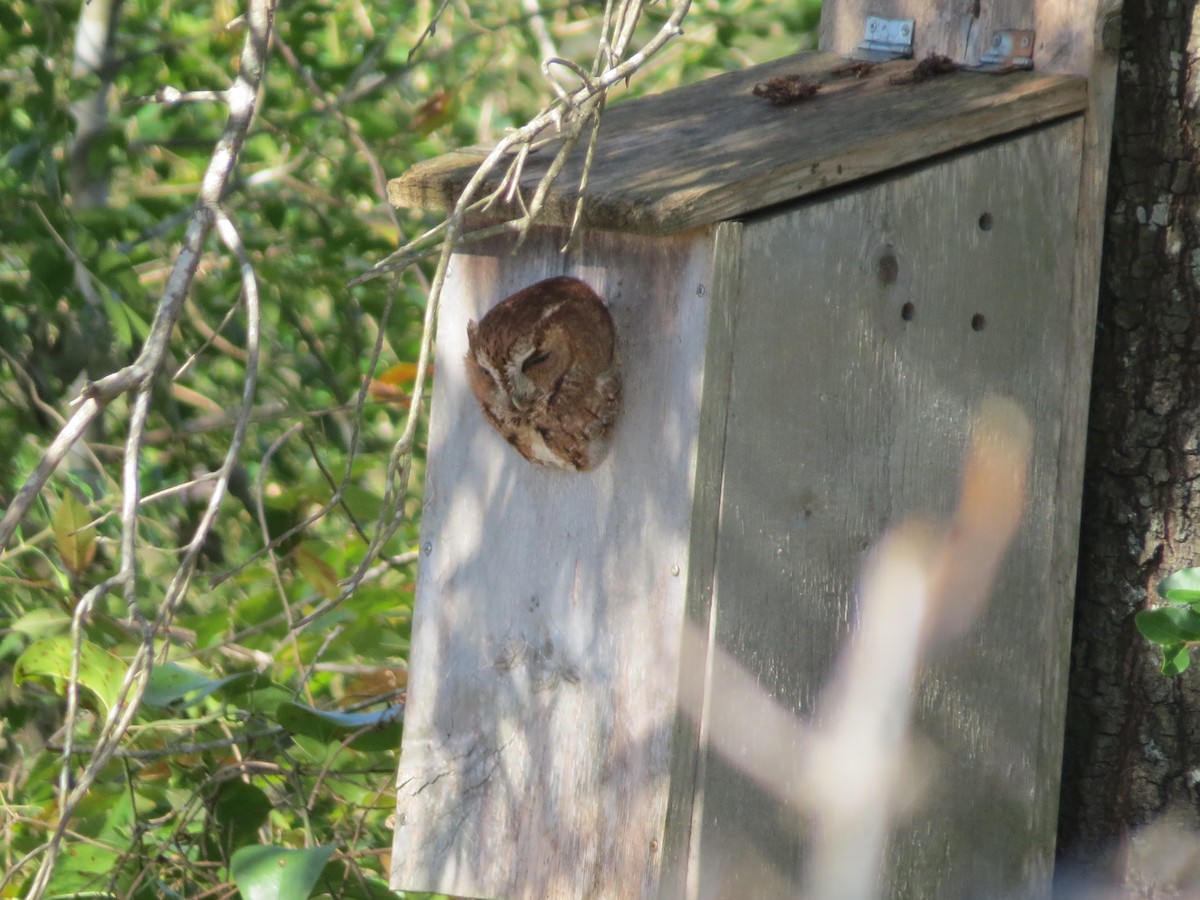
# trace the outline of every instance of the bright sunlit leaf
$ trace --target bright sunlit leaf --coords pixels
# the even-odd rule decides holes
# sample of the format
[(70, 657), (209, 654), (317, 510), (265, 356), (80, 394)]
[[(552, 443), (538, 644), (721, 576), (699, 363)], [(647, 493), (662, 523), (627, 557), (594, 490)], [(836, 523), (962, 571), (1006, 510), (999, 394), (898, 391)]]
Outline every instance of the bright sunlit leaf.
[(66, 490), (53, 516), (52, 525), (56, 547), (65, 568), (73, 574), (78, 575), (85, 571), (92, 563), (96, 554), (95, 528), (91, 525), (92, 517), (84, 504), (77, 499), (72, 491)]
[(1157, 591), (1160, 597), (1174, 603), (1192, 603), (1200, 600), (1200, 567), (1182, 569), (1173, 573), (1160, 581), (1157, 586)]
[(1166, 606), (1151, 610), (1140, 611), (1135, 617), (1135, 625), (1145, 638), (1154, 643), (1169, 646), (1194, 641), (1200, 641), (1200, 614), (1187, 607)]
[[(71, 637), (62, 636), (44, 639), (29, 646), (18, 658), (14, 666), (13, 683), (19, 684), (27, 680), (35, 680), (47, 683), (59, 694), (65, 694), (70, 677), (73, 645)], [(102, 712), (107, 713), (117, 701), (127, 666), (115, 655), (85, 640), (80, 647), (79, 684), (100, 702)]]

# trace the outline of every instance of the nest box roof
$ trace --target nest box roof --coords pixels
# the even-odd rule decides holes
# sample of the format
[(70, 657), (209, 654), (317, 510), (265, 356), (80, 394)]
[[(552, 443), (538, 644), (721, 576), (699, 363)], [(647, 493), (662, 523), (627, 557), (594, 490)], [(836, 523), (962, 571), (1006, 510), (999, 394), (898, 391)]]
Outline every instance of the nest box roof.
[[(1083, 77), (1019, 72), (987, 75), (960, 69), (914, 79), (912, 59), (866, 66), (829, 53), (806, 53), (715, 77), (665, 93), (613, 104), (604, 112), (595, 158), (584, 195), (583, 224), (595, 228), (663, 234), (731, 218), (1067, 116), (1081, 114), (1088, 104)], [(396, 206), (449, 209), (489, 149), (467, 148), (417, 165), (389, 184), (389, 197)], [(549, 224), (567, 224), (574, 214), (585, 139), (581, 141), (548, 195), (541, 219)], [(526, 201), (554, 156), (553, 143), (530, 155), (520, 182)], [(505, 172), (503, 163), (494, 172), (493, 188)]]

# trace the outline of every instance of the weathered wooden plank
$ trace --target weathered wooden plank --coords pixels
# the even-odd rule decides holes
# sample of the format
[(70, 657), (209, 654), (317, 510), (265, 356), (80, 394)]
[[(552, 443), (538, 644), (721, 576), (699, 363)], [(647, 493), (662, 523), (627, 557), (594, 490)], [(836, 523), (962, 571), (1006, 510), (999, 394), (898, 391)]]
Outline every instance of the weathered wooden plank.
[[(716, 532), (715, 476), (697, 493), (694, 472), (716, 472), (728, 368), (708, 370), (709, 319), (716, 295), (713, 247), (720, 234), (736, 238), (737, 225), (649, 241), (613, 234), (588, 234), (582, 250), (561, 256), (562, 230), (538, 230), (517, 258), (500, 242), (455, 256), (439, 328), (420, 568), (415, 608), (408, 710), (400, 766), (392, 882), (395, 887), (485, 898), (632, 898), (657, 896), (666, 832), (669, 797), (672, 735), (688, 728), (675, 714), (680, 635), (695, 564), (711, 574), (711, 558), (694, 561), (689, 548), (697, 529)], [(484, 421), (462, 372), (467, 318), (478, 318), (500, 298), (543, 277), (566, 272), (586, 279), (608, 302), (616, 321), (624, 378), (624, 408), (609, 458), (591, 473), (575, 475), (534, 467), (518, 456)], [(694, 764), (694, 748), (680, 763)]]
[[(747, 223), (735, 343), (713, 605), (715, 643), (759, 679), (760, 687), (802, 717), (818, 716), (817, 695), (854, 618), (853, 590), (862, 552), (903, 516), (947, 515), (954, 506), (959, 460), (970, 411), (986, 393), (1008, 393), (1027, 409), (1037, 429), (1027, 515), (977, 634), (939, 658), (922, 683), (916, 705), (922, 758), (931, 777), (920, 808), (899, 828), (889, 852), (882, 897), (958, 898), (979, 893), (1033, 896), (1046, 885), (1053, 854), (1065, 683), (1061, 677), (1073, 596), (1060, 571), (1061, 533), (1076, 510), (1059, 510), (1062, 484), (1078, 482), (1080, 459), (1061, 457), (1060, 439), (1076, 422), (1088, 385), (1067, 378), (1085, 337), (1073, 327), (1074, 221), (1083, 122), (1076, 119), (943, 160), (918, 170)], [(691, 840), (704, 898), (783, 896), (801, 884), (805, 836), (798, 816), (729, 761), (703, 751), (703, 815)], [(712, 717), (720, 719), (725, 694), (711, 686)]]
[[(1060, 448), (1060, 467), (1064, 475), (1056, 489), (1058, 517), (1053, 554), (1056, 592), (1075, 595), (1089, 401), (1100, 282), (1100, 273), (1119, 46), (1120, 0), (1053, 1), (1038, 4), (1038, 31), (1054, 52), (1043, 54), (1054, 70), (1088, 75), (1088, 110), (1084, 120), (1084, 137), (1080, 163), (1074, 281), (1065, 363), (1067, 380), (1079, 387), (1067, 397)], [(1071, 660), (1065, 652), (1056, 670), (1048, 670), (1054, 695), (1065, 697)], [(1070, 641), (1072, 620), (1064, 618), (1058, 621), (1062, 642)], [(1049, 751), (1061, 760), (1065, 727)]]
[[(687, 602), (685, 626), (707, 635), (711, 614), (729, 393), (731, 385), (733, 336), (737, 317), (736, 301), (741, 274), (743, 225), (725, 221), (714, 228), (712, 279), (707, 289), (711, 296), (698, 435), (698, 444), (686, 590)], [(696, 802), (697, 766), (701, 741), (701, 723), (677, 705), (671, 756), (669, 795), (658, 898), (681, 898), (685, 896)], [(703, 686), (708, 665), (708, 649), (701, 653), (677, 635), (681, 642), (677, 691), (685, 690), (685, 684)]]
[[(1082, 79), (1023, 72), (996, 76), (959, 72), (915, 84), (892, 84), (890, 78), (911, 70), (912, 62), (887, 63), (861, 78), (833, 73), (847, 61), (831, 54), (809, 53), (778, 60), (651, 97), (612, 105), (604, 116), (596, 157), (585, 194), (583, 221), (588, 226), (632, 232), (665, 233), (735, 217), (1084, 110), (1086, 85)], [(452, 205), (485, 152), (468, 149), (415, 166), (389, 185), (389, 197), (395, 205), (440, 209)], [(787, 72), (824, 83), (820, 92), (806, 102), (778, 107), (752, 95), (754, 84)], [(568, 223), (574, 213), (582, 156), (581, 148), (567, 165), (545, 207), (546, 222)], [(531, 156), (521, 182), (527, 201), (553, 154), (550, 146)]]

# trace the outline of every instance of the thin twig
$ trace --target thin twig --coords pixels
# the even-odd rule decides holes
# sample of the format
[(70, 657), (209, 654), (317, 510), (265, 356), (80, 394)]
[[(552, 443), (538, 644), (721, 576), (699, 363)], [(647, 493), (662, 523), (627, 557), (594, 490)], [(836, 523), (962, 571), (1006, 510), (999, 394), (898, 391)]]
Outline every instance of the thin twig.
[[(463, 237), (463, 224), (468, 211), (476, 207), (477, 195), (496, 165), (516, 148), (527, 146), (552, 124), (560, 123), (563, 109), (575, 111), (571, 126), (554, 161), (540, 181), (529, 208), (529, 215), (499, 227), (516, 231), (521, 241), (534, 221), (554, 179), (558, 175), (590, 116), (595, 115), (608, 89), (631, 75), (681, 31), (680, 24), (690, 5), (690, 0), (677, 0), (667, 21), (639, 51), (622, 60), (642, 8), (641, 0), (628, 0), (620, 6), (612, 28), (612, 50), (604, 57), (612, 62), (568, 97), (562, 98), (518, 129), (505, 136), (490, 151), (468, 181), (442, 227), (442, 238), (425, 312), (414, 389), (400, 438), (395, 442), (389, 460), (381, 513), (371, 543), (337, 598), (325, 602), (294, 624), (302, 628), (329, 612), (354, 593), (381, 550), (405, 522), (404, 499), (407, 493), (415, 433), (424, 402), (425, 379), (431, 358), (440, 300), (452, 254)], [(401, 266), (397, 264), (409, 254), (433, 255), (423, 241), (417, 248), (409, 244), (351, 284), (358, 284)], [(606, 11), (606, 32), (609, 24), (610, 6)], [(515, 181), (520, 175), (509, 175)]]
[[(690, 0), (677, 0), (668, 19), (645, 45), (627, 58), (622, 59), (640, 13), (641, 3), (636, 0), (628, 0), (620, 5), (613, 29), (612, 49), (606, 54), (613, 64), (604, 68), (588, 83), (544, 110), (525, 125), (502, 138), (486, 156), (461, 192), (458, 200), (444, 223), (443, 241), (439, 251), (443, 259), (449, 256), (461, 235), (464, 215), (473, 207), (477, 194), (499, 161), (520, 146), (529, 144), (550, 126), (560, 122), (564, 105), (586, 119), (592, 108), (584, 104), (634, 74), (668, 42), (681, 33), (680, 25), (690, 6)], [(410, 242), (349, 284), (359, 284), (415, 261), (408, 256), (418, 249)], [(430, 303), (436, 304), (441, 296), (436, 276), (430, 288)], [(433, 255), (423, 244), (416, 258)], [(518, 230), (529, 227), (527, 218), (518, 226)], [(452, 232), (455, 240), (448, 240)]]
[[(286, 430), (272, 441), (261, 456), (258, 467), (258, 476), (255, 483), (255, 513), (260, 529), (264, 544), (268, 548), (267, 560), (272, 580), (287, 622), (285, 637), (291, 647), (296, 667), (303, 669), (303, 657), (296, 632), (292, 626), (293, 618), (292, 608), (287, 595), (267, 520), (264, 496), (265, 492), (265, 477), (269, 470), (272, 459), (288, 440), (303, 428), (303, 424), (297, 423)], [(295, 693), (304, 688), (303, 684)], [(308, 698), (311, 704), (312, 699), (310, 694)]]
[(418, 37), (412, 48), (409, 50), (408, 59), (411, 63), (426, 40), (436, 32), (437, 25), (440, 19), (450, 4), (450, 0), (442, 0), (427, 26)]
[(362, 138), (356, 125), (342, 112), (340, 100), (327, 98), (308, 67), (302, 65), (288, 44), (275, 34), (274, 44), (292, 69), (303, 78), (308, 86), (310, 94), (333, 115), (342, 126), (350, 140), (367, 163), (371, 173), (372, 181), (376, 194), (397, 232), (400, 233), (400, 224), (397, 212), (387, 200), (387, 179), (382, 165), (367, 143)]
[[(113, 753), (111, 757), (139, 761), (152, 761), (175, 756), (186, 756), (221, 750), (226, 750), (235, 745), (248, 744), (264, 739), (276, 737), (285, 733), (283, 726), (274, 726), (260, 731), (236, 733), (224, 738), (209, 741), (177, 744), (167, 747), (141, 750), (133, 749), (119, 749)], [(97, 748), (93, 745), (77, 745), (71, 751), (75, 756), (93, 756)], [(63, 751), (65, 747), (49, 747), (49, 749)]]
[(605, 101), (605, 97), (601, 94), (593, 114), (593, 125), (586, 149), (584, 163), (578, 187), (575, 207), (566, 242), (562, 249), (564, 253), (577, 244), (582, 219), (585, 193), (595, 155), (595, 150), (598, 142), (600, 126)]

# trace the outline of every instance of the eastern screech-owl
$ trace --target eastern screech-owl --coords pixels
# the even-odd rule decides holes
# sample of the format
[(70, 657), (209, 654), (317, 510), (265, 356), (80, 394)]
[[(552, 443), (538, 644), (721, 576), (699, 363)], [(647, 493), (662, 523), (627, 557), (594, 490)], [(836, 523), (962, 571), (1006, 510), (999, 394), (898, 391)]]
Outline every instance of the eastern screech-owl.
[(573, 277), (555, 277), (534, 284), (497, 303), (478, 323), (468, 323), (469, 348), (466, 359), (469, 382), (487, 420), (519, 453), (532, 463), (572, 471), (590, 470), (605, 458), (620, 405), (621, 384), (615, 352), (615, 332), (612, 318), (602, 299), (585, 283)]

